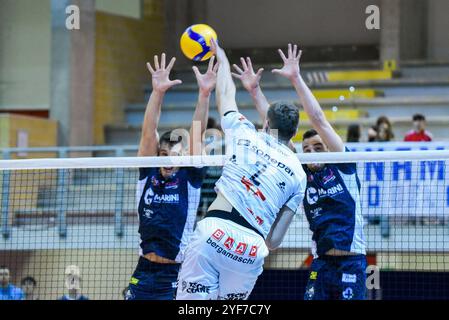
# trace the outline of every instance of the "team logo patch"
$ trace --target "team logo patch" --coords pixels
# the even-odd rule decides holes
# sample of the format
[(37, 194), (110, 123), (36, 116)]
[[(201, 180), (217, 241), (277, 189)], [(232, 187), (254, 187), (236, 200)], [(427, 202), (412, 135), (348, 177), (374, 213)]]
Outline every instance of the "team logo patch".
[(247, 244), (245, 243), (240, 242), (237, 246), (236, 250), (235, 251), (237, 254), (242, 255), (246, 252), (247, 246)]
[(137, 285), (139, 281), (140, 280), (134, 277), (132, 277), (130, 281), (130, 284), (135, 285)]
[(355, 274), (349, 274), (343, 273), (342, 276), (342, 282), (347, 283), (356, 283), (357, 279), (357, 275)]
[(310, 280), (316, 280), (317, 278), (318, 273), (316, 271), (312, 271), (310, 274)]
[(220, 241), (223, 237), (225, 234), (222, 230), (218, 229), (212, 234), (212, 237), (218, 241)]
[(224, 246), (229, 250), (231, 250), (233, 246), (234, 242), (234, 239), (230, 237), (229, 236), (225, 242), (224, 241)]

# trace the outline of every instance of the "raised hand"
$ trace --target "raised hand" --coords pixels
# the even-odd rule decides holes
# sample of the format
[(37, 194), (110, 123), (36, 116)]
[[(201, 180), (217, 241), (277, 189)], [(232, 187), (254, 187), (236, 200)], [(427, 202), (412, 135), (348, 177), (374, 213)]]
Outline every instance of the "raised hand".
[(203, 74), (200, 73), (199, 69), (195, 66), (192, 67), (196, 77), (200, 92), (201, 93), (205, 94), (209, 94), (212, 92), (216, 85), (217, 77), (218, 63), (217, 62), (214, 66), (215, 57), (213, 55), (210, 59), (207, 71)]
[(248, 92), (252, 92), (258, 88), (262, 73), (265, 69), (261, 68), (255, 74), (252, 64), (251, 60), (248, 56), (245, 61), (244, 57), (240, 59), (242, 68), (235, 64), (234, 63), (233, 67), (238, 73), (231, 73), (234, 77), (241, 80), (243, 86)]
[(166, 67), (166, 56), (164, 52), (161, 56), (161, 60), (159, 65), (159, 60), (157, 55), (154, 56), (154, 70), (150, 63), (147, 63), (147, 67), (150, 72), (152, 76), (152, 83), (153, 91), (164, 93), (169, 89), (174, 86), (182, 83), (182, 80), (170, 80), (169, 77), (172, 68), (177, 58), (172, 58)]
[(288, 44), (288, 53), (287, 58), (281, 49), (277, 49), (284, 63), (283, 69), (272, 69), (272, 73), (280, 75), (290, 80), (294, 80), (296, 78), (300, 76), (300, 72), (299, 63), (301, 57), (302, 51), (298, 49), (297, 45), (292, 46), (291, 44)]
[(227, 60), (226, 54), (225, 53), (223, 49), (219, 46), (217, 41), (215, 39), (211, 38), (211, 46), (210, 44), (211, 50), (217, 58), (217, 62), (220, 63), (225, 60)]

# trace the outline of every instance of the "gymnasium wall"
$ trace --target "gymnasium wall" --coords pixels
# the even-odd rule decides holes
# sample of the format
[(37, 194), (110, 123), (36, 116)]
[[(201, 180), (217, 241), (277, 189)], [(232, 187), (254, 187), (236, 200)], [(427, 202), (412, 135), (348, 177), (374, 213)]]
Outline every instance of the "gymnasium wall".
[[(227, 48), (240, 48), (284, 46), (289, 42), (298, 42), (303, 46), (339, 45), (356, 44), (379, 44), (380, 31), (370, 31), (365, 29), (365, 8), (371, 4), (379, 4), (381, 0), (341, 0), (337, 1), (333, 0), (284, 0), (280, 1), (262, 0), (249, 0), (245, 1), (233, 0), (224, 1), (208, 0), (208, 22), (215, 27), (222, 41)], [(224, 13), (231, 18), (223, 19)]]
[(164, 25), (162, 0), (144, 0), (143, 19), (138, 19), (115, 15), (103, 12), (97, 12), (96, 19), (96, 46), (95, 89), (94, 134), (94, 144), (104, 144), (104, 125), (124, 121), (124, 109), (127, 103), (141, 103), (144, 99), (144, 84), (151, 80), (146, 65), (146, 61), (151, 61), (153, 55), (162, 51)]
[(50, 49), (51, 37), (50, 0), (0, 0), (0, 110), (11, 109), (19, 110), (24, 109), (32, 110), (41, 109), (49, 109), (50, 89), (49, 83), (50, 79)]
[(449, 1), (445, 0), (429, 0), (428, 15), (428, 57), (431, 59), (449, 61), (449, 20), (447, 16), (449, 12)]

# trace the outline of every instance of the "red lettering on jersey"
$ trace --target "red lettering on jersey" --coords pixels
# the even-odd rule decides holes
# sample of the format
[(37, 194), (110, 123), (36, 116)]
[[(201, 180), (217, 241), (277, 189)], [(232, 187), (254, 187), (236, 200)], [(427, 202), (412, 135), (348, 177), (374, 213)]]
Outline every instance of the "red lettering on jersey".
[(246, 177), (242, 177), (241, 182), (245, 185), (246, 189), (249, 193), (250, 190), (254, 195), (259, 197), (263, 202), (264, 200), (265, 202), (266, 198), (262, 192), (261, 193), (260, 189), (256, 188), (252, 182), (247, 178)]
[(256, 257), (257, 255), (258, 247), (256, 246), (252, 246), (250, 251), (249, 254), (250, 257)]
[(262, 218), (258, 216), (257, 215), (256, 220), (259, 225), (262, 225), (264, 223), (263, 219), (260, 219)]
[(246, 252), (247, 246), (247, 244), (245, 243), (240, 242), (237, 246), (236, 250), (235, 251), (237, 254), (242, 255)]
[(218, 241), (220, 241), (223, 237), (225, 234), (222, 230), (218, 229), (212, 234), (212, 237), (216, 239)]
[(229, 236), (225, 242), (224, 241), (224, 246), (229, 250), (231, 250), (234, 243), (234, 239), (230, 237)]

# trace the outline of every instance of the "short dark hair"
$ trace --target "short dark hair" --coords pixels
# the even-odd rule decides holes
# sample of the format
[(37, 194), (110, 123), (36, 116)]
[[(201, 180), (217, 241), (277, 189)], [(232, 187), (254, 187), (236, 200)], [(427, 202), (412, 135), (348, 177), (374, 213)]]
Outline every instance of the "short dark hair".
[(347, 142), (359, 142), (361, 134), (361, 129), (359, 124), (351, 124), (348, 126), (347, 133)]
[(173, 138), (177, 138), (176, 139), (172, 139), (173, 129), (169, 131), (164, 133), (159, 139), (159, 145), (168, 144), (170, 148), (179, 143), (182, 142), (182, 138), (183, 137), (174, 135)]
[(278, 130), (278, 136), (280, 140), (288, 141), (294, 136), (297, 130), (299, 123), (299, 108), (292, 103), (280, 101), (272, 103), (269, 108), (267, 114), (267, 118), (269, 125), (270, 129), (274, 129)]
[(23, 286), (26, 282), (30, 282), (35, 286), (37, 286), (37, 282), (36, 281), (33, 277), (29, 276), (26, 277), (21, 280), (21, 285)]
[(420, 114), (416, 114), (414, 115), (413, 116), (413, 121), (424, 121), (426, 120), (424, 115)]
[(310, 129), (305, 132), (304, 133), (302, 138), (303, 142), (305, 139), (308, 139), (317, 135), (318, 135), (318, 132), (314, 129)]

